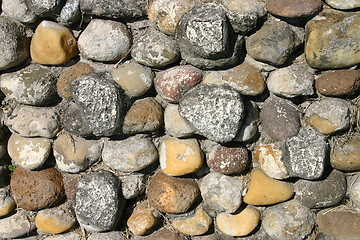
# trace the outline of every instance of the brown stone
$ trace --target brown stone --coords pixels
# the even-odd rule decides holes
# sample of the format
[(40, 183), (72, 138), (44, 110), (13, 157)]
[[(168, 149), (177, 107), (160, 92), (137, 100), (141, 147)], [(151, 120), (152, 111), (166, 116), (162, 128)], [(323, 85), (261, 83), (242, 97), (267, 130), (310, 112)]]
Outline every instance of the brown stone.
[(335, 71), (326, 73), (321, 75), (315, 82), (315, 86), (317, 91), (323, 95), (328, 96), (339, 96), (350, 95), (356, 93), (360, 88), (360, 70), (337, 70)]
[(127, 221), (127, 225), (129, 229), (133, 234), (138, 235), (144, 235), (148, 233), (157, 223), (158, 218), (158, 214), (155, 209), (147, 207), (146, 206), (145, 204), (141, 204), (137, 206), (136, 206), (133, 212)]
[(351, 138), (345, 142), (338, 142), (338, 144), (332, 148), (331, 152), (330, 153), (330, 162), (332, 167), (343, 171), (359, 171), (360, 169), (360, 137), (355, 137)]
[(57, 169), (53, 168), (49, 168), (44, 170), (38, 171), (32, 171), (17, 167), (11, 176), (11, 180), (10, 184), (12, 193), (16, 203), (18, 207), (28, 210), (32, 211), (47, 208), (55, 204), (64, 197), (64, 186), (63, 182), (62, 175)]
[(157, 209), (162, 212), (171, 213), (183, 213), (187, 211), (192, 205), (196, 201), (200, 194), (200, 190), (197, 183), (194, 179), (177, 178), (168, 176), (161, 171), (160, 171), (155, 174), (150, 183), (147, 190), (147, 194), (150, 204)]
[(134, 238), (136, 240), (186, 240), (186, 238), (175, 231), (164, 227), (159, 230), (155, 232), (150, 235), (142, 237), (139, 236)]
[(293, 18), (306, 17), (310, 17), (314, 15), (321, 10), (322, 6), (322, 4), (321, 0), (270, 0), (266, 1), (266, 8), (271, 14), (276, 15), (282, 17)]

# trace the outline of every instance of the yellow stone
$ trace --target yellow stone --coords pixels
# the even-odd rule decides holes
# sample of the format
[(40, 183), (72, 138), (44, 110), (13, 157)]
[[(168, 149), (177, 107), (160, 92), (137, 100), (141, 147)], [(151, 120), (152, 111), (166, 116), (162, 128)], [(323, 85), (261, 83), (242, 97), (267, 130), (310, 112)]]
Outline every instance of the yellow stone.
[(57, 208), (45, 209), (38, 212), (35, 218), (35, 223), (37, 228), (44, 233), (55, 234), (61, 233), (66, 231), (73, 227), (76, 221), (75, 220), (74, 215), (70, 214), (68, 210), (64, 209), (61, 206)]
[(36, 29), (31, 42), (30, 47), (30, 52), (32, 60), (40, 64), (49, 65), (60, 65), (65, 63), (69, 60), (74, 57), (78, 54), (77, 42), (72, 33), (69, 29), (61, 25), (54, 22), (44, 20), (40, 23)]
[(155, 209), (151, 208), (147, 208), (143, 206), (137, 206), (134, 210), (132, 214), (127, 221), (127, 225), (130, 231), (134, 234), (140, 236), (148, 233), (157, 223), (158, 218)]
[(161, 168), (164, 173), (168, 175), (175, 176), (179, 176), (195, 172), (202, 166), (203, 162), (203, 155), (201, 151), (198, 143), (196, 139), (185, 139), (169, 138), (162, 141), (159, 150), (159, 157)]
[(312, 127), (319, 132), (326, 135), (335, 132), (338, 128), (338, 127), (333, 125), (329, 120), (319, 117), (321, 116), (315, 115), (310, 116), (307, 120), (311, 127)]
[(212, 218), (206, 213), (202, 207), (198, 207), (200, 208), (197, 208), (194, 215), (190, 217), (182, 219), (176, 219), (171, 222), (173, 227), (180, 232), (184, 234), (191, 235), (201, 235), (207, 232), (212, 222)]
[(8, 214), (14, 209), (16, 205), (14, 201), (12, 200), (13, 201), (8, 201), (4, 204), (0, 206), (0, 217), (2, 217)]
[(262, 170), (258, 169), (254, 169), (251, 173), (250, 183), (246, 194), (243, 200), (245, 203), (253, 205), (267, 205), (279, 203), (287, 200), (291, 198), (294, 193), (294, 189), (292, 184), (273, 179), (266, 175)]
[(245, 236), (249, 234), (258, 226), (260, 219), (260, 214), (255, 208), (247, 206), (244, 210), (236, 214), (220, 213), (217, 215), (216, 220), (217, 225), (221, 232), (231, 236)]

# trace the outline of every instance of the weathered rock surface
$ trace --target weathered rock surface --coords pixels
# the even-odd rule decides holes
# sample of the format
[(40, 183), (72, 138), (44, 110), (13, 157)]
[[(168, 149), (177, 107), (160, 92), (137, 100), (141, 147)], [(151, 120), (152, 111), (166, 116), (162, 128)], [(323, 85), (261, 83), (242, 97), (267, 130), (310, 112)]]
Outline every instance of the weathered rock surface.
[(314, 16), (317, 13), (321, 10), (322, 6), (322, 4), (320, 0), (301, 1), (291, 0), (290, 1), (286, 0), (270, 0), (266, 2), (266, 8), (271, 14), (287, 18), (305, 18)]
[(337, 71), (327, 72), (321, 75), (316, 79), (315, 84), (316, 90), (320, 93), (326, 96), (335, 96), (335, 97), (355, 94), (360, 88), (360, 70), (335, 70)]
[(179, 112), (179, 105), (173, 104), (168, 104), (165, 109), (164, 114), (164, 121), (166, 133), (174, 137), (186, 137), (190, 136), (194, 134), (196, 130), (191, 123), (181, 116)]
[(14, 200), (12, 196), (10, 194), (10, 188), (6, 187), (2, 188), (0, 188), (0, 217), (3, 217), (7, 215), (13, 211), (16, 205)]
[(331, 7), (342, 10), (348, 10), (360, 7), (360, 4), (358, 0), (340, 1), (342, 0), (325, 0), (324, 2), (331, 6)]
[(88, 240), (115, 240), (113, 239), (122, 240), (126, 240), (126, 238), (124, 234), (122, 232), (118, 231), (111, 231), (107, 232), (95, 232), (91, 233), (91, 234), (88, 238)]
[(36, 228), (35, 225), (34, 220), (35, 214), (32, 212), (23, 210), (19, 210), (18, 212), (6, 218), (0, 219), (0, 237), (3, 238), (9, 239), (21, 237), (30, 232)]
[(340, 142), (335, 145), (332, 149), (330, 153), (330, 162), (332, 167), (343, 171), (359, 171), (360, 169), (360, 160), (358, 156), (360, 155), (360, 138), (356, 136), (350, 138), (344, 142)]
[(127, 221), (127, 225), (130, 231), (134, 234), (139, 236), (147, 234), (157, 223), (158, 219), (158, 213), (155, 209), (146, 207), (145, 204), (141, 204), (136, 206), (130, 217), (129, 217)]
[(121, 176), (119, 178), (121, 182), (122, 193), (125, 199), (131, 199), (136, 197), (143, 193), (146, 190), (145, 175), (140, 173), (132, 173), (131, 175), (127, 175)]

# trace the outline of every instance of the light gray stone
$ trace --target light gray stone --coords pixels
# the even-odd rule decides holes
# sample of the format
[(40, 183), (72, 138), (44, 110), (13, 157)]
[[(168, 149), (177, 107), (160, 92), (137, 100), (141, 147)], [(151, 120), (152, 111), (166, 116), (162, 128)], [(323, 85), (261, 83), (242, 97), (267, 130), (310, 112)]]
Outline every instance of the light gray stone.
[(11, 195), (9, 187), (3, 187), (5, 188), (0, 188), (0, 217), (3, 217), (9, 214), (15, 207), (15, 201)]
[(1, 7), (3, 12), (8, 16), (14, 19), (23, 23), (31, 23), (35, 22), (38, 18), (38, 17), (29, 7), (27, 3), (27, 0), (2, 0), (2, 4)]
[(355, 178), (351, 183), (349, 187), (350, 197), (351, 200), (354, 205), (360, 210), (360, 176), (358, 173), (355, 177)]
[(31, 10), (40, 16), (49, 16), (59, 11), (61, 6), (64, 4), (65, 0), (27, 0), (27, 4)]
[(342, 10), (348, 10), (360, 7), (360, 1), (358, 0), (349, 0), (345, 1), (339, 0), (325, 0), (324, 2), (331, 6), (331, 7)]
[(196, 130), (191, 123), (181, 116), (179, 112), (179, 105), (175, 104), (168, 104), (165, 109), (164, 115), (165, 129), (168, 134), (172, 136), (180, 138), (182, 137), (186, 137), (190, 136), (194, 134)]
[(36, 213), (28, 211), (19, 209), (15, 214), (14, 214), (8, 217), (0, 219), (0, 238), (15, 238), (20, 237), (30, 232), (36, 228), (35, 225), (35, 214)]
[(145, 180), (145, 175), (140, 173), (133, 173), (129, 175), (120, 176), (121, 185), (122, 189), (122, 193), (125, 199), (131, 199), (136, 197), (140, 195), (144, 192), (146, 187), (145, 183), (146, 179)]
[(81, 234), (77, 232), (74, 231), (72, 232), (61, 234), (50, 236), (44, 236), (46, 237), (42, 240), (81, 240), (83, 239)]
[(106, 232), (92, 233), (88, 238), (88, 240), (121, 240), (125, 240), (127, 239), (123, 233), (119, 231), (109, 231), (111, 232)]
[(80, 16), (81, 16), (80, 5), (80, 0), (67, 0), (65, 4), (62, 8), (60, 13), (59, 20), (60, 23), (68, 24), (72, 24), (79, 20)]

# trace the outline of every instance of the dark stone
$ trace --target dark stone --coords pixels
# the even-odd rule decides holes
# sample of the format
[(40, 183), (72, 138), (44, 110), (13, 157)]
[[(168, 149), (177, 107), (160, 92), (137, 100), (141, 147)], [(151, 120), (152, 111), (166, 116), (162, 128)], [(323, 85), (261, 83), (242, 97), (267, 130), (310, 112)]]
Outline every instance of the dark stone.
[(187, 239), (183, 236), (178, 233), (180, 232), (169, 230), (171, 229), (165, 228), (161, 228), (161, 229), (147, 236), (136, 236), (135, 235), (134, 240), (184, 240)]
[(268, 0), (266, 3), (266, 8), (271, 14), (287, 18), (304, 18), (313, 16), (320, 11), (322, 7), (322, 3), (321, 0), (305, 0), (307, 1), (301, 0), (303, 1), (295, 0)]
[(351, 70), (346, 69), (342, 70), (338, 70), (331, 72), (326, 73), (321, 75), (315, 82), (315, 86), (317, 91), (323, 95), (328, 96), (338, 96), (351, 95), (357, 93), (360, 89), (360, 70)]
[(75, 103), (71, 103), (66, 109), (61, 120), (61, 122), (63, 127), (66, 131), (75, 135), (84, 137), (93, 135), (91, 130), (86, 123), (81, 114), (79, 108)]

